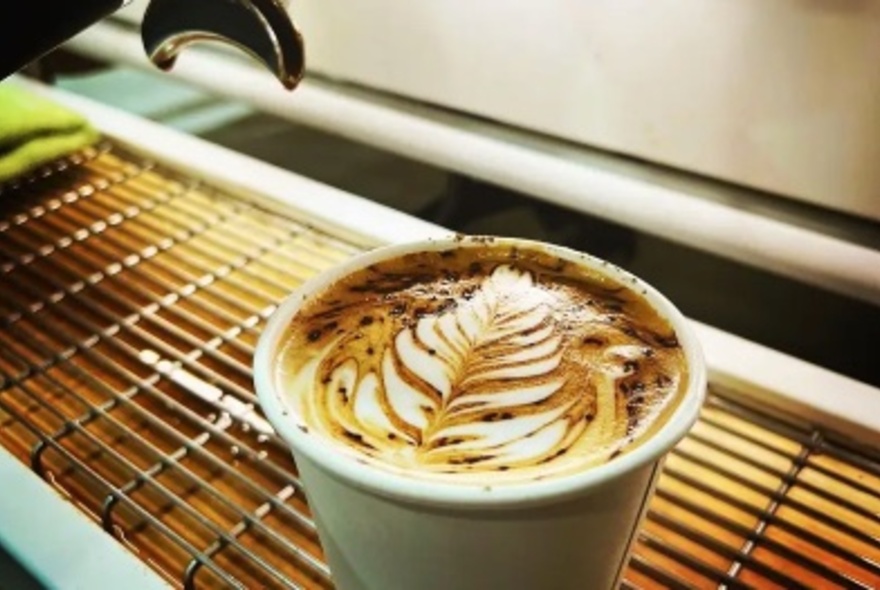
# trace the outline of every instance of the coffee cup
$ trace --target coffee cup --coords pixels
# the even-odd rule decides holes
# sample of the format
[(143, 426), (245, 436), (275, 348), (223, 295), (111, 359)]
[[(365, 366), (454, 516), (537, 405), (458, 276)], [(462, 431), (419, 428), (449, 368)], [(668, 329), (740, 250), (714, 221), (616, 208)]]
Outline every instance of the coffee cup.
[[(255, 386), (266, 417), (292, 449), (336, 586), (343, 590), (534, 588), (549, 589), (615, 588), (619, 583), (665, 456), (696, 421), (706, 390), (705, 363), (691, 326), (674, 305), (647, 283), (605, 261), (562, 247), (520, 239), (452, 236), (385, 247), (362, 254), (309, 280), (280, 305), (261, 335), (254, 359)], [(531, 286), (533, 275), (561, 276), (559, 285), (568, 285), (570, 277), (590, 276), (601, 293), (577, 300), (570, 310), (576, 320), (567, 330), (583, 330), (585, 317), (601, 328), (640, 339), (642, 352), (655, 361), (665, 355), (680, 369), (678, 381), (665, 376), (655, 381), (674, 390), (659, 402), (634, 411), (615, 401), (623, 429), (596, 452), (571, 450), (592, 431), (578, 423), (577, 432), (536, 417), (560, 415), (557, 421), (571, 426), (575, 414), (592, 426), (602, 405), (585, 406), (546, 377), (520, 371), (505, 375), (504, 386), (535, 397), (539, 387), (519, 387), (517, 375), (547, 385), (560, 399), (545, 396), (527, 422), (514, 412), (492, 412), (487, 389), (459, 407), (490, 422), (493, 434), (508, 426), (488, 417), (502, 415), (514, 430), (536, 425), (526, 436), (541, 444), (497, 439), (476, 454), (488, 430), (474, 430), (459, 417), (429, 443), (427, 434), (411, 434), (418, 420), (374, 418), (364, 435), (325, 422), (328, 416), (341, 422), (355, 384), (345, 382), (344, 362), (327, 359), (349, 343), (357, 352), (353, 367), (393, 367), (378, 360), (370, 365), (363, 346), (351, 344), (355, 338), (395, 337), (396, 345), (388, 345), (385, 360), (417, 336), (402, 336), (393, 330), (367, 331), (376, 318), (398, 310), (385, 280), (370, 293), (345, 281), (385, 269), (398, 287), (410, 289), (433, 272), (443, 273), (444, 293), (421, 289), (427, 300), (438, 302), (395, 324), (430, 339), (424, 322), (431, 321), (439, 342), (450, 324), (436, 319), (453, 309), (479, 321), (480, 314), (466, 308), (481, 297), (481, 285)], [(542, 354), (541, 359), (558, 359), (551, 346), (561, 346), (550, 329), (540, 329), (543, 313), (552, 313), (560, 298), (547, 296), (523, 312), (508, 313), (509, 318), (529, 317), (540, 323), (522, 328), (525, 335), (543, 334), (544, 341), (523, 345), (517, 359)], [(673, 333), (660, 336), (656, 354), (645, 331), (621, 327), (620, 305), (606, 303), (626, 301), (638, 315), (652, 314)], [(284, 367), (285, 359), (303, 353), (314, 343), (334, 373), (316, 374), (318, 362), (310, 362), (307, 377), (298, 381)], [(317, 419), (300, 399), (310, 387), (332, 390), (336, 409)], [(598, 364), (583, 374), (604, 376), (632, 397), (624, 374)], [(441, 398), (445, 386), (429, 376), (422, 378), (407, 376)], [(616, 359), (639, 349), (625, 343), (595, 358)], [(351, 295), (348, 307), (326, 299), (340, 284)], [(465, 339), (474, 332), (461, 315), (455, 334)], [(389, 429), (387, 454), (375, 434), (378, 427)], [(312, 310), (319, 298), (324, 306), (319, 330)], [(441, 267), (456, 256), (467, 261), (444, 271)], [(451, 358), (452, 353), (425, 348), (433, 356)], [(412, 458), (410, 446), (431, 447)], [(429, 418), (437, 413), (424, 402), (420, 408)], [(375, 296), (377, 313), (363, 314), (372, 307), (368, 296)], [(631, 369), (639, 363), (623, 358), (620, 365)], [(593, 384), (582, 396), (600, 396)], [(652, 420), (642, 428), (639, 411)], [(494, 304), (502, 299), (490, 294), (484, 298)], [(518, 295), (509, 299), (519, 305), (525, 300)], [(578, 361), (566, 370), (582, 371)], [(305, 336), (291, 339), (291, 329)], [(465, 434), (451, 441), (450, 432)], [(424, 268), (409, 267), (420, 259)], [(387, 401), (375, 407), (394, 408)], [(450, 351), (461, 347), (447, 342)]]

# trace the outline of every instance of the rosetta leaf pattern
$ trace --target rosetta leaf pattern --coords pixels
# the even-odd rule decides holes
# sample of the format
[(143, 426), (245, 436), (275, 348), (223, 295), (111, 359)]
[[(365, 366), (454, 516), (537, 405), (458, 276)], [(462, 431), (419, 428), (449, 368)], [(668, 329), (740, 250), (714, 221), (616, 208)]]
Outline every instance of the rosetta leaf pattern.
[[(469, 298), (440, 314), (421, 318), (413, 327), (402, 330), (396, 337), (383, 366), (385, 389), (389, 394), (389, 406), (399, 418), (419, 431), (419, 442), (424, 452), (442, 457), (465, 453), (470, 460), (503, 461), (511, 458), (524, 459), (554, 447), (566, 433), (563, 417), (567, 409), (565, 404), (553, 404), (552, 399), (564, 385), (564, 379), (558, 370), (562, 359), (562, 338), (553, 327), (547, 291), (532, 288), (532, 274), (503, 265), (498, 267)], [(405, 395), (394, 396), (403, 383), (410, 391)], [(405, 403), (415, 398), (422, 400), (415, 406)]]
[(639, 436), (680, 388), (682, 356), (666, 326), (632, 323), (622, 298), (609, 304), (589, 291), (587, 297), (569, 285), (545, 281), (541, 271), (530, 272), (526, 264), (503, 262), (484, 275), (485, 261), (479, 273), (435, 283), (407, 285), (403, 291), (377, 290), (381, 297), (370, 299), (352, 290), (347, 316), (317, 315), (308, 328), (329, 336), (297, 369), (291, 389), (308, 393), (297, 398), (304, 424), (359, 452), (361, 460), (375, 460), (406, 469), (415, 468), (438, 477), (476, 476), (489, 470), (494, 478), (544, 477), (609, 460)]

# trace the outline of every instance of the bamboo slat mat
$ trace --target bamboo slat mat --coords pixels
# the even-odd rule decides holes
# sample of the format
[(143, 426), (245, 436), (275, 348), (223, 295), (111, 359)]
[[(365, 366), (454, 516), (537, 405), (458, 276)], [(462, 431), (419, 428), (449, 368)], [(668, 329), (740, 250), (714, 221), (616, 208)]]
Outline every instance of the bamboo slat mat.
[[(365, 247), (344, 231), (322, 232), (298, 215), (232, 195), (107, 143), (58, 162), (0, 190), (0, 443), (170, 582), (180, 587), (317, 588), (332, 586), (293, 460), (260, 414), (251, 386), (250, 357), (264, 321), (286, 294), (310, 276), (361, 251)], [(815, 429), (740, 406), (713, 391), (699, 424), (669, 457), (623, 585), (628, 588), (874, 588), (880, 586), (880, 464), (875, 457), (833, 443)]]

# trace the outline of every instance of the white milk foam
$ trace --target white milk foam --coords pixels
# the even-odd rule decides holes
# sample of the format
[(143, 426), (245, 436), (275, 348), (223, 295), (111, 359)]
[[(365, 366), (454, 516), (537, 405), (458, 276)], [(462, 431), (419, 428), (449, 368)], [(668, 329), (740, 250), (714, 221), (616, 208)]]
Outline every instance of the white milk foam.
[[(373, 338), (365, 356), (356, 334), (344, 328), (310, 347), (311, 356), (289, 350), (286, 354), (301, 361), (284, 364), (278, 376), (291, 397), (304, 428), (337, 443), (364, 460), (417, 477), (496, 483), (546, 477), (604, 463), (626, 446), (653, 421), (633, 425), (626, 401), (636, 395), (652, 399), (654, 417), (679, 388), (681, 372), (673, 372), (650, 384), (639, 382), (639, 390), (626, 399), (619, 392), (638, 367), (663, 353), (635, 337), (628, 338), (607, 322), (608, 314), (565, 297), (565, 292), (538, 285), (535, 273), (512, 264), (497, 264), (491, 273), (474, 282), (470, 289), (451, 298), (453, 303), (383, 333), (385, 340)], [(575, 324), (563, 326), (558, 309), (575, 308)], [(600, 347), (582, 344), (584, 335), (599, 335), (609, 345)]]

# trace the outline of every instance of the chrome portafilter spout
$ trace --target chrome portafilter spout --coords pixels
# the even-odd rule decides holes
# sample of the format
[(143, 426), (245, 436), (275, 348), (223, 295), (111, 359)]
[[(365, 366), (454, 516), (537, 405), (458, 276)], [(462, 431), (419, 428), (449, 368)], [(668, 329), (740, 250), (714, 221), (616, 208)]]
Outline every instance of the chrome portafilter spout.
[(265, 66), (289, 89), (295, 88), (304, 74), (305, 64), (303, 41), (281, 0), (152, 0), (145, 13), (142, 25), (142, 37), (145, 50), (150, 60), (163, 71), (172, 68), (180, 51), (193, 43), (212, 40), (226, 43), (245, 51)]

